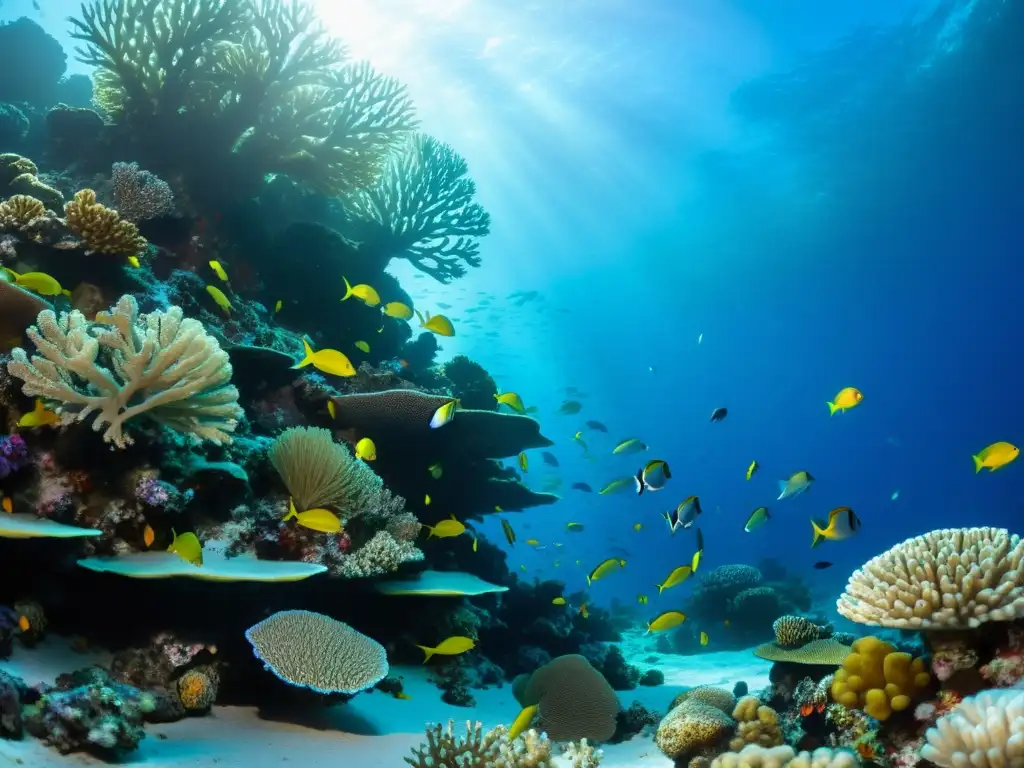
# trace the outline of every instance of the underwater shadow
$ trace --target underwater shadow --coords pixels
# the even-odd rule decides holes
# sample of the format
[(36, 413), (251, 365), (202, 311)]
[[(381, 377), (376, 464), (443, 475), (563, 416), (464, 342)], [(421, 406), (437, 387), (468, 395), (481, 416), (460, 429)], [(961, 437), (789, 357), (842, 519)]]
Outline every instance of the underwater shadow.
[(362, 714), (344, 703), (340, 703), (327, 707), (319, 706), (300, 707), (290, 706), (261, 706), (257, 712), (257, 717), (264, 721), (293, 725), (320, 731), (331, 731), (355, 735), (368, 736), (382, 735), (384, 732), (379, 729), (376, 724)]

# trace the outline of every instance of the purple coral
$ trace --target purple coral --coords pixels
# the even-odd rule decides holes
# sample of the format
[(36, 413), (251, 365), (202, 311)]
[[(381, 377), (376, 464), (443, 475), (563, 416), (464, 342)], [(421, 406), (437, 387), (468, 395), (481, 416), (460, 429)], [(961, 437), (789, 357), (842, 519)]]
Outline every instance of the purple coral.
[(26, 444), (20, 435), (15, 434), (0, 438), (0, 478), (4, 478), (25, 466), (29, 463), (29, 456)]
[(185, 498), (174, 486), (151, 475), (144, 475), (137, 481), (134, 491), (136, 499), (151, 507), (158, 508), (163, 508), (169, 511), (179, 511), (190, 496)]
[(127, 163), (117, 162), (112, 165), (112, 193), (116, 209), (122, 218), (136, 223), (143, 220), (173, 215), (175, 211), (173, 192), (168, 184), (150, 172), (142, 170), (137, 163)]

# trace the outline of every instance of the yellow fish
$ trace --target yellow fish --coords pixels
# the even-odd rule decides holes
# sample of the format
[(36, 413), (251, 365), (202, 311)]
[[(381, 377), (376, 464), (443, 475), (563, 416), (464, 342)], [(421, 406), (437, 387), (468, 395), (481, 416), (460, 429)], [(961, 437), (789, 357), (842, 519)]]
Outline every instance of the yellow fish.
[(472, 551), (477, 553), (478, 549), (478, 539), (474, 536), (472, 546)]
[(332, 511), (320, 508), (298, 512), (290, 498), (289, 503), (289, 511), (283, 519), (282, 522), (295, 518), (298, 524), (315, 531), (326, 533), (338, 533), (343, 529), (340, 520)]
[(431, 503), (431, 498), (429, 494), (425, 494), (424, 505), (428, 507)]
[(434, 655), (441, 655), (452, 656), (459, 655), (475, 648), (475, 643), (473, 639), (465, 636), (451, 636), (442, 641), (438, 646), (432, 648), (419, 645), (415, 646), (425, 652), (424, 665)]
[(642, 528), (642, 523), (637, 522), (633, 526), (633, 530), (637, 532), (638, 532), (643, 529)]
[(345, 301), (354, 296), (360, 299), (368, 306), (375, 306), (380, 304), (380, 297), (376, 290), (367, 284), (359, 284), (353, 287), (343, 275), (343, 280), (345, 284), (346, 292), (341, 301)]
[(408, 694), (401, 691), (394, 694), (394, 698), (402, 700), (410, 700), (413, 698)]
[(687, 580), (694, 570), (691, 565), (687, 564), (674, 568), (661, 584), (657, 584), (659, 590), (659, 594), (665, 590), (683, 583)]
[(997, 442), (988, 446), (977, 454), (972, 456), (976, 473), (980, 472), (982, 468), (988, 468), (990, 472), (1005, 466), (1015, 460), (1018, 456), (1020, 451), (1015, 445), (1007, 442)]
[(502, 518), (501, 523), (505, 537), (510, 546), (514, 546), (516, 541), (516, 535), (510, 523), (506, 520)]
[(13, 500), (7, 496), (3, 497), (2, 505), (4, 512), (9, 513), (13, 513)]
[(361, 351), (368, 354), (370, 351), (370, 345), (364, 341), (361, 340), (354, 342), (354, 346)]
[(589, 617), (589, 611), (585, 602), (579, 608), (580, 615), (585, 619)]
[(327, 404), (327, 408), (329, 415), (332, 419), (336, 419), (336, 405), (333, 400), (328, 400)]
[(507, 392), (500, 395), (494, 393), (494, 397), (499, 404), (504, 404), (521, 414), (525, 413), (526, 409), (520, 396), (514, 392)]
[(521, 571), (526, 572), (527, 570), (526, 566), (525, 565), (521, 565), (519, 566)]
[(618, 455), (626, 455), (645, 451), (649, 448), (640, 439), (632, 438), (621, 442), (613, 448), (612, 453)]
[(638, 603), (643, 604), (648, 604), (648, 598), (645, 594), (640, 594), (637, 598)]
[(609, 558), (598, 565), (591, 573), (587, 575), (587, 582), (589, 586), (594, 581), (603, 578), (619, 568), (625, 567), (626, 563), (625, 559), (615, 558)]
[(230, 282), (227, 274), (220, 262), (216, 260), (209, 260), (209, 265), (218, 278), (225, 282)]
[(18, 275), (15, 281), (17, 285), (42, 295), (59, 295), (64, 291), (58, 281), (48, 274), (40, 272), (29, 272)]
[(635, 478), (632, 476), (617, 479), (610, 482), (599, 491), (599, 495), (608, 495), (618, 493), (631, 488), (635, 487)]
[(833, 401), (827, 401), (831, 416), (837, 411), (844, 411), (855, 407), (860, 404), (863, 398), (861, 391), (854, 387), (845, 387), (835, 397)]
[(510, 743), (520, 736), (530, 726), (538, 711), (539, 705), (531, 705), (522, 710), (509, 728), (506, 737)]
[(553, 563), (553, 567), (556, 568), (560, 567), (560, 560), (555, 560)]
[(704, 631), (700, 631), (700, 646), (704, 646), (708, 645), (709, 641), (709, 635)]
[(445, 315), (439, 315), (431, 316), (428, 311), (425, 315), (417, 311), (416, 313), (420, 321), (420, 327), (438, 335), (447, 337), (451, 337), (455, 336), (455, 330), (451, 321)]
[(129, 265), (135, 268), (141, 268), (141, 263), (138, 256), (132, 255), (134, 256), (129, 256), (127, 260)]
[(443, 465), (439, 462), (428, 467), (428, 471), (433, 479), (441, 479), (443, 472)]
[(753, 476), (757, 471), (761, 467), (756, 460), (751, 462), (746, 472), (746, 480), (750, 481)]
[(207, 285), (206, 288), (207, 293), (212, 297), (215, 302), (225, 313), (230, 314), (233, 308), (226, 295), (218, 288), (212, 285)]
[(685, 621), (686, 615), (679, 611), (668, 611), (659, 615), (649, 622), (647, 626), (647, 633), (664, 631), (669, 630), (678, 626)]
[(540, 545), (540, 543), (538, 539), (534, 538), (529, 538), (531, 539), (527, 539), (525, 543), (526, 543), (531, 546), (535, 547)]
[(525, 452), (521, 452), (518, 456), (518, 462), (520, 467), (523, 472), (528, 472), (528, 459)]
[(855, 534), (861, 528), (861, 521), (854, 511), (848, 507), (838, 507), (829, 513), (827, 525), (813, 519), (811, 520), (813, 535), (811, 547), (815, 547), (825, 540), (841, 541)]
[(274, 310), (273, 310), (275, 315), (280, 312), (283, 307), (283, 301), (281, 300), (277, 300), (276, 304), (275, 302)]
[(18, 620), (18, 626), (21, 632), (28, 632), (31, 628), (31, 623), (27, 617), (23, 615), (21, 615)]
[(383, 314), (396, 319), (409, 320), (413, 315), (413, 310), (407, 305), (401, 302), (390, 302), (382, 307)]
[(465, 525), (456, 519), (455, 515), (451, 514), (450, 519), (440, 521), (434, 527), (425, 526), (429, 532), (428, 538), (445, 538), (454, 537), (460, 535), (466, 531)]
[(451, 400), (438, 408), (434, 413), (429, 423), (430, 428), (436, 429), (445, 426), (455, 418), (458, 402), (457, 400)]
[(17, 427), (30, 428), (60, 424), (61, 421), (60, 416), (50, 409), (45, 408), (41, 399), (36, 399), (33, 411), (22, 415), (17, 423)]
[(561, 606), (566, 605), (566, 601), (564, 597), (559, 596), (552, 600), (552, 604)]
[(291, 368), (300, 369), (308, 365), (312, 365), (321, 372), (342, 377), (350, 377), (356, 375), (355, 368), (349, 359), (340, 351), (332, 349), (322, 349), (318, 351), (314, 351), (307, 340), (303, 339), (305, 358), (300, 362)]
[(374, 461), (377, 457), (377, 453), (375, 443), (368, 437), (364, 437), (357, 442), (355, 448), (355, 454), (356, 458), (366, 461)]
[(568, 522), (566, 525), (567, 532), (577, 532), (575, 533), (583, 532), (584, 528), (585, 528), (583, 524), (578, 522)]
[(151, 525), (147, 524), (144, 529), (143, 534), (143, 539), (144, 543), (147, 548), (151, 547), (155, 540), (155, 532)]
[(172, 528), (172, 541), (167, 551), (176, 553), (183, 559), (192, 564), (198, 567), (203, 564), (202, 549), (201, 543), (194, 533), (190, 532), (186, 532), (179, 537)]
[(691, 571), (694, 572), (698, 569), (702, 556), (702, 550), (697, 550), (692, 557), (691, 562)]

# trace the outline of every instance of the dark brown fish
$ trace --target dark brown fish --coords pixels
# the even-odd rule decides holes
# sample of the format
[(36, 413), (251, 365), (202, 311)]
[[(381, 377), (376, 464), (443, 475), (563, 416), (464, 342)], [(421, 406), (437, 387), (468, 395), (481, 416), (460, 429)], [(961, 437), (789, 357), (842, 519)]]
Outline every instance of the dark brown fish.
[(720, 407), (715, 409), (712, 414), (710, 420), (712, 422), (716, 422), (721, 421), (725, 419), (728, 413), (728, 409), (724, 407)]

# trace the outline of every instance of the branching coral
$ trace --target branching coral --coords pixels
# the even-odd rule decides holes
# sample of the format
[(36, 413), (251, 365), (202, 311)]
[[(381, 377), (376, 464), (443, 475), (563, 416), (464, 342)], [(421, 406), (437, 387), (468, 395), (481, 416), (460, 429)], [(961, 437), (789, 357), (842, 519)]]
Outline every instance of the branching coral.
[(426, 733), (426, 743), (412, 750), (413, 756), (404, 758), (405, 762), (414, 768), (543, 768), (548, 765), (551, 758), (551, 743), (545, 736), (531, 729), (515, 740), (509, 740), (506, 727), (500, 726), (484, 733), (482, 723), (466, 723), (466, 734), (461, 738), (455, 735), (454, 720), (449, 721), (446, 729), (439, 724), (428, 726)]
[(738, 702), (732, 714), (738, 724), (735, 737), (731, 740), (729, 746), (734, 751), (738, 751), (748, 744), (756, 744), (763, 747), (773, 747), (783, 744), (782, 732), (778, 724), (778, 716), (775, 710), (770, 707), (761, 705), (760, 700), (755, 696), (746, 696)]
[(851, 652), (835, 675), (831, 690), (833, 699), (849, 708), (860, 708), (877, 720), (887, 720), (894, 711), (906, 710), (914, 699), (931, 681), (924, 662), (921, 658), (913, 659), (910, 654), (898, 652), (895, 647), (871, 636), (855, 640)]
[(477, 187), (468, 174), (468, 164), (452, 147), (425, 134), (417, 134), (403, 151), (394, 155), (377, 184), (360, 190), (351, 198), (351, 207), (356, 216), (376, 224), (382, 231), (378, 248), (386, 249), (389, 255), (408, 259), (416, 268), (431, 275), (440, 282), (448, 283), (467, 272), (462, 262), (470, 266), (480, 266), (478, 239), (489, 233), (491, 216), (477, 203), (473, 202)]
[(68, 227), (83, 240), (88, 252), (135, 255), (147, 247), (147, 241), (140, 235), (136, 226), (129, 221), (122, 219), (117, 211), (106, 207), (97, 201), (95, 192), (90, 189), (84, 189), (79, 191), (65, 207), (65, 214)]
[(0, 230), (21, 230), (28, 226), (33, 220), (46, 215), (45, 205), (35, 198), (27, 195), (14, 195), (4, 202), (0, 202)]
[(124, 431), (124, 423), (142, 414), (175, 431), (217, 443), (228, 442), (242, 413), (237, 401), (238, 391), (229, 384), (232, 370), (225, 353), (197, 320), (184, 318), (180, 308), (140, 315), (134, 297), (125, 295), (111, 312), (100, 313), (92, 324), (77, 310), (58, 315), (45, 309), (26, 333), (39, 352), (30, 359), (22, 348), (14, 348), (7, 371), (24, 381), (23, 393), (58, 401), (57, 411), (65, 424), (85, 420), (95, 414), (93, 430), (103, 430), (104, 440), (122, 448), (133, 441)]
[(989, 621), (1007, 621), (1024, 617), (1024, 541), (1004, 529), (981, 527), (937, 530), (907, 540), (876, 557), (854, 572), (837, 604), (838, 612), (850, 620), (864, 624), (907, 629), (972, 628)]

